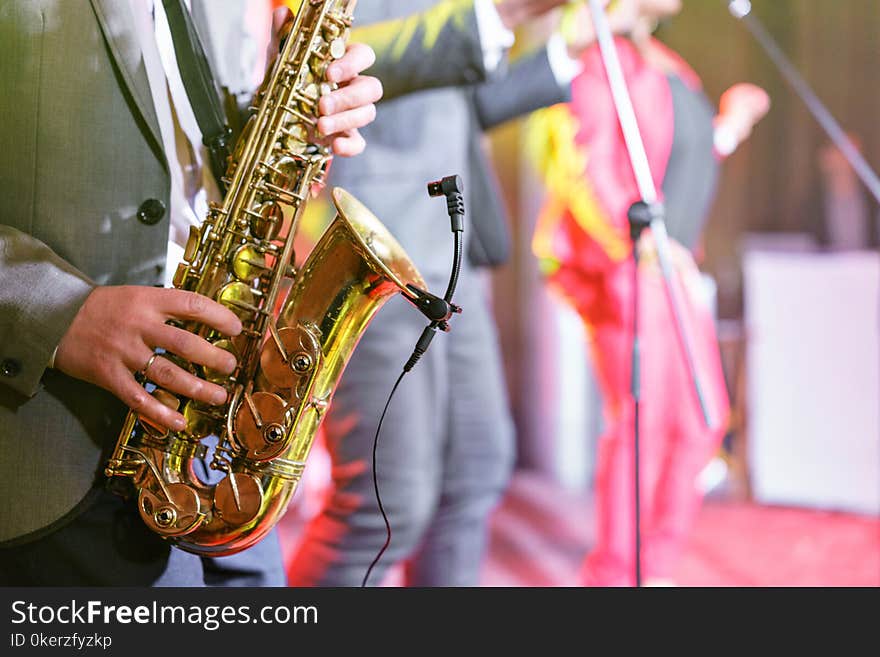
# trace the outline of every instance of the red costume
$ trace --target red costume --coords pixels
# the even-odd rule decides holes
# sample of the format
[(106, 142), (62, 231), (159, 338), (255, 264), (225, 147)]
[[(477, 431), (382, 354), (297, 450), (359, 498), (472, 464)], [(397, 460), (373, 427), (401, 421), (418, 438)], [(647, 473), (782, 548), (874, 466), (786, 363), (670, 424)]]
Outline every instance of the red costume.
[[(633, 407), (630, 389), (632, 334), (632, 263), (627, 211), (640, 197), (597, 46), (584, 54), (585, 71), (574, 81), (572, 102), (537, 117), (533, 149), (547, 181), (549, 196), (534, 239), (534, 252), (541, 259), (549, 284), (576, 308), (588, 328), (596, 373), (603, 395), (605, 430), (600, 442), (596, 480), (597, 527), (595, 548), (584, 563), (582, 578), (584, 585), (633, 585), (635, 579), (634, 522)], [(701, 500), (697, 477), (718, 448), (727, 423), (729, 408), (713, 321), (698, 271), (688, 250), (673, 242), (677, 288), (716, 429), (706, 429), (677, 339), (648, 231), (643, 239), (643, 261), (639, 274), (641, 290), (640, 329), (642, 340), (642, 404), (641, 477), (643, 569), (646, 578), (669, 578)], [(674, 139), (673, 99), (667, 75), (647, 65), (630, 41), (618, 38), (617, 44), (657, 188), (661, 190)], [(699, 91), (699, 79), (684, 62), (667, 51), (679, 63), (674, 74), (692, 90)]]

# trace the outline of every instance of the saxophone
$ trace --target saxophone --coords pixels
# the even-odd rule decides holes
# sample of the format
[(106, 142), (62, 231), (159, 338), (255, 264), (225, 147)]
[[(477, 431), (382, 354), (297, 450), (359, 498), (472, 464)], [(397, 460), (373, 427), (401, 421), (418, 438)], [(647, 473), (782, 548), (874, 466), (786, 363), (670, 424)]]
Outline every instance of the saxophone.
[[(222, 204), (212, 205), (201, 227), (192, 227), (184, 258), (175, 275), (175, 287), (208, 296), (236, 312), (245, 328), (240, 336), (229, 340), (201, 324), (185, 323), (182, 327), (235, 354), (239, 364), (230, 377), (165, 355), (193, 373), (228, 389), (225, 406), (209, 407), (159, 388), (151, 391), (157, 399), (182, 413), (189, 424), (183, 432), (171, 432), (153, 425), (130, 410), (105, 471), (106, 476), (130, 480), (136, 490), (139, 513), (149, 528), (186, 551), (207, 556), (222, 556), (245, 550), (263, 538), (280, 520), (302, 476), (312, 444), (340, 377), (364, 330), (383, 303), (399, 292), (413, 299), (412, 287), (424, 289), (425, 283), (400, 245), (374, 215), (343, 189), (333, 189), (332, 198), (337, 214), (301, 268), (295, 269), (294, 234), (313, 187), (323, 185), (332, 153), (312, 140), (327, 64), (344, 54), (356, 0), (304, 0), (278, 58), (256, 96), (251, 114), (231, 157), (224, 182), (228, 185)], [(192, 466), (208, 455), (208, 438), (218, 441), (209, 465), (222, 479), (213, 485), (201, 480)]]

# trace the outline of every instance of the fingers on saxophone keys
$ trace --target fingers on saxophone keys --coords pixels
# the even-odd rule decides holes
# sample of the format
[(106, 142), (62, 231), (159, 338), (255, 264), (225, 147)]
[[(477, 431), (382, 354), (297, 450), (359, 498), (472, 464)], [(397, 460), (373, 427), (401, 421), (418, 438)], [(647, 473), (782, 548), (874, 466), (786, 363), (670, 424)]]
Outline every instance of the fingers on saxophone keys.
[(221, 405), (226, 401), (227, 393), (224, 388), (201, 379), (182, 369), (164, 357), (160, 357), (153, 360), (149, 367), (144, 373), (147, 380), (168, 391), (190, 399), (212, 405)]
[(237, 364), (235, 356), (227, 351), (216, 347), (206, 340), (192, 333), (172, 326), (162, 325), (151, 335), (146, 336), (147, 342), (178, 356), (190, 362), (205, 366), (210, 369), (223, 374), (231, 374), (235, 369)]
[(382, 84), (377, 78), (368, 76), (358, 76), (348, 84), (323, 95), (319, 102), (319, 108), (322, 116), (329, 116), (378, 102), (383, 98), (384, 90)]
[(372, 122), (376, 116), (376, 109), (374, 105), (366, 105), (355, 109), (333, 115), (333, 116), (320, 118), (318, 122), (318, 129), (321, 135), (328, 136), (332, 136), (361, 128)]
[(343, 83), (353, 79), (376, 62), (376, 55), (372, 48), (363, 43), (350, 43), (345, 55), (333, 63), (327, 68), (326, 77), (329, 82), (338, 83)]
[(228, 309), (208, 297), (188, 291), (172, 289), (160, 290), (163, 297), (161, 310), (169, 317), (200, 322), (215, 329), (228, 336), (238, 336), (242, 330), (242, 325), (240, 319)]
[(123, 368), (118, 374), (119, 389), (114, 392), (132, 411), (160, 426), (177, 431), (183, 431), (187, 425), (185, 418), (179, 413), (164, 405), (147, 392), (145, 388), (136, 382), (131, 373)]

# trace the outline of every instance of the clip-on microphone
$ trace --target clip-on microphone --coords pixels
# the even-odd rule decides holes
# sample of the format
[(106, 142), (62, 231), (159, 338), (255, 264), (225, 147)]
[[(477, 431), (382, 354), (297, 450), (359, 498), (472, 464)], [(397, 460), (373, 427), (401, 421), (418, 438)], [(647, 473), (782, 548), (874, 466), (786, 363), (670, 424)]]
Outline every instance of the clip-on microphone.
[(373, 445), (372, 461), (374, 489), (378, 506), (386, 527), (386, 541), (367, 570), (361, 585), (365, 587), (374, 568), (384, 554), (391, 542), (391, 526), (381, 500), (378, 483), (377, 464), (378, 440), (387, 411), (402, 380), (416, 365), (428, 349), (438, 329), (449, 333), (449, 321), (454, 314), (462, 313), (462, 309), (453, 303), (453, 299), (460, 275), (463, 255), (463, 238), (465, 207), (463, 195), (464, 190), (462, 179), (456, 174), (428, 184), (428, 192), (431, 197), (445, 196), (454, 239), (454, 258), (448, 286), (444, 297), (440, 298), (411, 284), (407, 286), (411, 295), (406, 295), (408, 300), (431, 322), (424, 330), (393, 388), (380, 418)]
[(452, 302), (460, 274), (463, 254), (463, 237), (465, 208), (463, 195), (464, 189), (461, 177), (456, 175), (428, 184), (428, 192), (431, 197), (446, 196), (447, 208), (454, 237), (454, 260), (447, 290), (443, 298), (438, 297), (411, 284), (407, 286), (413, 296), (409, 301), (431, 322), (423, 332), (409, 360), (404, 368), (404, 372), (410, 372), (428, 349), (438, 329), (448, 333), (450, 329), (448, 322), (454, 314), (462, 313), (462, 309)]

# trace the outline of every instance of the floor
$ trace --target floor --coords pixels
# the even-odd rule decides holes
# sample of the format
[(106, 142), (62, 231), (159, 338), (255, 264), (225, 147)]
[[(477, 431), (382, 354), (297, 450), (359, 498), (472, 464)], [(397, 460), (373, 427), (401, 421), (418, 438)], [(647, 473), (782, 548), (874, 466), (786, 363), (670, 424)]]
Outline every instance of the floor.
[[(674, 581), (681, 586), (749, 587), (754, 586), (880, 586), (880, 518), (802, 509), (771, 507), (712, 498), (705, 503)], [(506, 498), (492, 518), (490, 547), (481, 585), (495, 587), (573, 586), (580, 562), (592, 543), (591, 501), (589, 495), (568, 492), (532, 474), (518, 473)], [(281, 527), (283, 540), (287, 549), (296, 542), (305, 514), (302, 508), (288, 515)], [(392, 573), (385, 585), (399, 585), (399, 575)]]
[[(705, 503), (675, 578), (680, 586), (880, 586), (880, 519), (849, 514), (764, 506), (713, 499)], [(565, 493), (537, 478), (521, 475), (516, 480), (508, 497), (493, 518), (490, 554), (482, 584), (486, 586), (567, 586), (572, 584), (581, 560), (592, 542), (589, 497)]]

